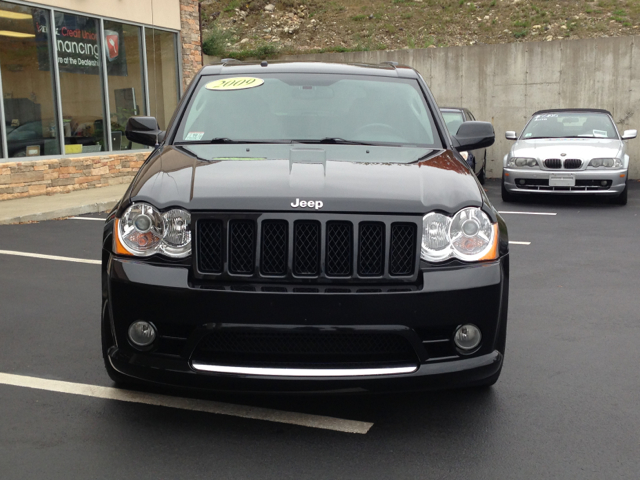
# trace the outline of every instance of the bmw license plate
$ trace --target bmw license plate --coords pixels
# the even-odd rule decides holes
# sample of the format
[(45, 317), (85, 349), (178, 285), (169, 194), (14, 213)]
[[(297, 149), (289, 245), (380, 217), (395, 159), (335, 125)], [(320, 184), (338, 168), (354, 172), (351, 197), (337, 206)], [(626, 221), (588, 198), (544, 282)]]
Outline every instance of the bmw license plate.
[(554, 187), (571, 187), (575, 186), (575, 175), (571, 174), (550, 174), (549, 181), (549, 186)]

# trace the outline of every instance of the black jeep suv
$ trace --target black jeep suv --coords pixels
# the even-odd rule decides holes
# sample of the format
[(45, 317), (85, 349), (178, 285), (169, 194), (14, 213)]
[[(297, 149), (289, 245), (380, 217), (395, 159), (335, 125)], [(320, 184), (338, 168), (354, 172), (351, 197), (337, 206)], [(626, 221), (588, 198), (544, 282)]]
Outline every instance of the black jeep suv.
[(313, 63), (245, 63), (229, 61), (203, 68), (188, 89), (165, 133), (150, 116), (130, 118), (126, 133), (131, 141), (156, 146), (121, 200), (107, 218), (103, 240), (102, 345), (107, 372), (117, 384), (138, 381), (221, 390), (278, 391), (389, 391), (491, 385), (499, 378), (505, 352), (509, 274), (507, 228), (459, 153), (492, 145), (495, 135), (491, 123), (467, 122), (451, 137), (427, 85), (416, 70), (395, 64), (359, 65)]

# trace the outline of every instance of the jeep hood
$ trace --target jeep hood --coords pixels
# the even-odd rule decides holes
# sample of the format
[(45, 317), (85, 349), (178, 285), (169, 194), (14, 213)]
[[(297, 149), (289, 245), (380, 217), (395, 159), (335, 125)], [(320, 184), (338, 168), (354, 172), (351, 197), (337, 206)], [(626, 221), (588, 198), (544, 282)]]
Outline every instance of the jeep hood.
[[(301, 156), (300, 161), (291, 158), (279, 159), (249, 158), (223, 158), (204, 160), (179, 147), (170, 146), (145, 163), (128, 191), (130, 201), (142, 201), (150, 203), (161, 209), (180, 207), (193, 211), (298, 211), (423, 214), (433, 210), (439, 210), (451, 214), (466, 206), (482, 206), (483, 198), (479, 185), (468, 167), (454, 157), (450, 151), (423, 149), (425, 153), (418, 162), (397, 164), (392, 156), (394, 150), (400, 153), (400, 147), (381, 150), (389, 156), (389, 162), (379, 161), (368, 163), (326, 159), (313, 153)], [(296, 201), (322, 201), (322, 209), (293, 207)]]

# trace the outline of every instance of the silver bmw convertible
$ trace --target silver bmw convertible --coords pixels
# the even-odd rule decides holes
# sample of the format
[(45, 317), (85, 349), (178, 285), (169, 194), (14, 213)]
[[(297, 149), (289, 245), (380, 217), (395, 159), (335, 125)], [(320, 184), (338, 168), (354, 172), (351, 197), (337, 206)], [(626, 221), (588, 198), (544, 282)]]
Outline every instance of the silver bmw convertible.
[(629, 165), (629, 156), (627, 152), (627, 140), (637, 137), (637, 130), (627, 130), (620, 136), (609, 111), (596, 109), (554, 109), (535, 112), (518, 138), (515, 131), (506, 131), (506, 139), (516, 140), (510, 151), (504, 158), (502, 182), (502, 199), (507, 202), (516, 200), (522, 194), (556, 193), (561, 194), (594, 194), (612, 197), (613, 202), (623, 205), (627, 203), (627, 185)]

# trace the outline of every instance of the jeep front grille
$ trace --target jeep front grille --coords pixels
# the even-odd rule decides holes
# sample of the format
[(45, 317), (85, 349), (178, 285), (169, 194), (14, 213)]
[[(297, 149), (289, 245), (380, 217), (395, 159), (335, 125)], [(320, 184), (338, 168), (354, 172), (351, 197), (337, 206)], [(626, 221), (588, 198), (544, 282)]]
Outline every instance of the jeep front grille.
[(221, 215), (216, 219), (214, 215), (196, 214), (194, 236), (196, 277), (203, 278), (219, 277), (240, 280), (244, 277), (278, 280), (290, 280), (294, 278), (321, 279), (324, 283), (359, 278), (364, 280), (379, 279), (415, 280), (419, 258), (418, 251), (418, 225), (422, 219), (418, 217), (384, 217), (379, 221), (368, 220), (365, 216), (345, 215), (315, 215), (312, 219), (298, 214), (287, 218), (286, 214), (241, 215), (229, 214)]

